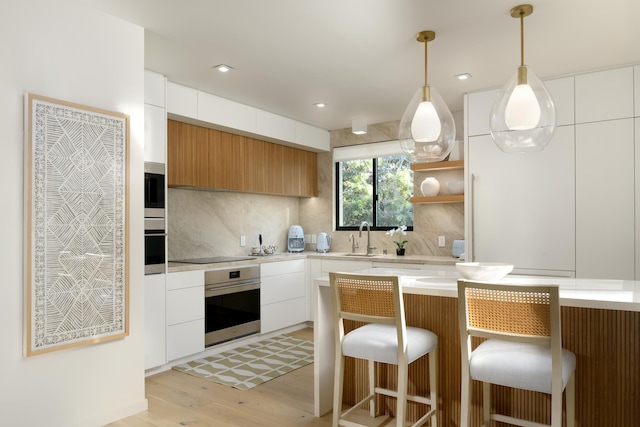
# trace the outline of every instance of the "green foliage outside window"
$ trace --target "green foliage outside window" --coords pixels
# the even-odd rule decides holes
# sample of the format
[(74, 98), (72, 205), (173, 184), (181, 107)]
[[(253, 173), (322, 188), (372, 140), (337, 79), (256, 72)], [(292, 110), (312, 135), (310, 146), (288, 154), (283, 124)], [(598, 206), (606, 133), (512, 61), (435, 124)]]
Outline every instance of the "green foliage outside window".
[(338, 163), (337, 172), (337, 182), (338, 186), (337, 199), (338, 228), (345, 227), (358, 227), (363, 221), (367, 221), (373, 228), (388, 228), (403, 225), (413, 227), (413, 207), (409, 200), (413, 191), (413, 174), (410, 168), (410, 164), (405, 156), (392, 156), (377, 159), (357, 160), (346, 161)]

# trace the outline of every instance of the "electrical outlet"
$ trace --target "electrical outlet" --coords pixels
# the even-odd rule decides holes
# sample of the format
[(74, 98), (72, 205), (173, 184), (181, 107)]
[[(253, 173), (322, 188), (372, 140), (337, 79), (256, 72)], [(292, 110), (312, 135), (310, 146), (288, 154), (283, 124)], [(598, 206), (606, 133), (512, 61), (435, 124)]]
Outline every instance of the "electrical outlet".
[(246, 236), (240, 236), (240, 245), (241, 247), (245, 247), (246, 245)]
[(438, 247), (445, 247), (445, 236), (438, 236)]

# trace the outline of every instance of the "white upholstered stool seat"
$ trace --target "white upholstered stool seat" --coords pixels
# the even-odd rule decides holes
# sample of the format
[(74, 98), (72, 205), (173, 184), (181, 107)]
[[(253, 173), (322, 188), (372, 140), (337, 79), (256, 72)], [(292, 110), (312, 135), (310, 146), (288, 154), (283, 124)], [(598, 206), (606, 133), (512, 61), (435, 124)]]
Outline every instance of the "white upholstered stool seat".
[[(433, 332), (420, 328), (406, 326), (402, 293), (397, 276), (379, 276), (331, 272), (330, 282), (334, 312), (335, 345), (336, 349), (334, 380), (333, 426), (362, 426), (347, 417), (368, 402), (370, 416), (376, 416), (375, 397), (379, 395), (395, 397), (397, 402), (395, 414), (397, 427), (405, 426), (408, 400), (428, 406), (428, 410), (410, 425), (414, 427), (420, 426), (430, 420), (432, 427), (437, 427), (437, 385), (436, 380), (437, 358), (437, 337)], [(350, 357), (368, 361), (368, 384), (369, 394), (349, 409), (342, 410), (344, 376), (344, 357)], [(408, 394), (408, 365), (428, 354), (428, 366), (429, 388), (427, 395)], [(397, 390), (391, 390), (377, 385), (376, 366), (380, 363), (397, 365)], [(344, 320), (366, 323), (345, 334)]]
[[(492, 420), (527, 427), (538, 427), (543, 426), (562, 427), (563, 412), (562, 407), (563, 391), (566, 398), (566, 427), (575, 427), (575, 393), (574, 374), (576, 367), (576, 355), (562, 347), (559, 295), (558, 285), (516, 285), (458, 280), (458, 301), (462, 363), (461, 418), (460, 427), (471, 426), (471, 380), (482, 382), (482, 426), (490, 427)], [(500, 413), (491, 412), (491, 384), (544, 393), (551, 395), (551, 424), (545, 424)], [(478, 337), (485, 340), (473, 348), (471, 337)]]
[[(550, 348), (533, 344), (498, 340), (493, 339), (482, 342), (471, 354), (469, 364), (470, 375), (472, 379), (499, 385), (551, 394), (552, 390), (552, 356)], [(576, 367), (576, 358), (574, 354), (566, 349), (562, 349), (562, 389), (566, 387)]]
[[(379, 324), (367, 324), (346, 334), (342, 344), (342, 351), (343, 355), (356, 358), (397, 365), (398, 361), (398, 348), (397, 331), (395, 325)], [(437, 336), (432, 332), (421, 328), (411, 327), (406, 327), (407, 335), (407, 360), (409, 364), (436, 348), (437, 344)]]

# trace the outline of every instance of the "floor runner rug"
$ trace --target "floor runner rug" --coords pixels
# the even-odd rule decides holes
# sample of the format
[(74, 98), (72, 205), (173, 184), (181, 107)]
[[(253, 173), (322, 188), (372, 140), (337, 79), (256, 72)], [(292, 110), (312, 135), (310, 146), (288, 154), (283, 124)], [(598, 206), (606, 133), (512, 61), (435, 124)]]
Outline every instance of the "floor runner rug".
[(242, 390), (247, 390), (282, 375), (309, 364), (313, 362), (313, 342), (283, 335), (221, 353), (174, 366), (173, 369), (181, 372)]

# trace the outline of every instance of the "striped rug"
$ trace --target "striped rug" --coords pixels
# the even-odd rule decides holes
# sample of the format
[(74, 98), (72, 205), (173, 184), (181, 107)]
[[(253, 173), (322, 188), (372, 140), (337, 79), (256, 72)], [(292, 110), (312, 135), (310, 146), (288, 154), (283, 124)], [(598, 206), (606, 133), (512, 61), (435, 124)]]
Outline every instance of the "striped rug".
[(309, 364), (313, 362), (313, 342), (288, 336), (282, 335), (204, 358), (174, 366), (173, 369), (198, 377), (242, 390), (247, 390), (282, 375)]

